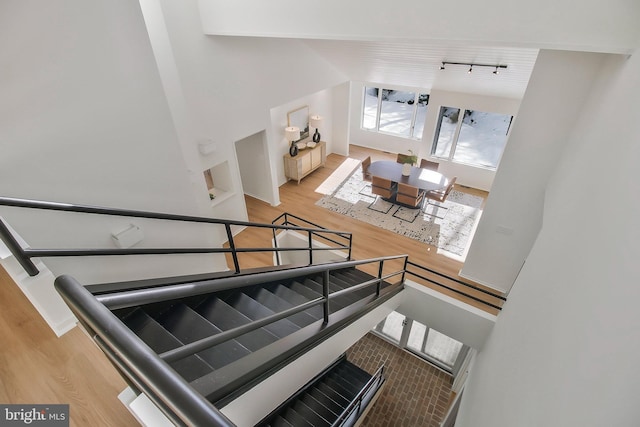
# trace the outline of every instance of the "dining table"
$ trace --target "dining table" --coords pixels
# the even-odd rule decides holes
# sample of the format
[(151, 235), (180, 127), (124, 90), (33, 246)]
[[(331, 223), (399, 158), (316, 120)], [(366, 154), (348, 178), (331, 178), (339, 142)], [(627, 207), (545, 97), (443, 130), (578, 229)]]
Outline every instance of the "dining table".
[(369, 174), (391, 180), (393, 182), (407, 184), (418, 188), (425, 191), (429, 191), (440, 190), (448, 186), (449, 181), (444, 175), (439, 172), (414, 166), (411, 167), (410, 175), (406, 176), (402, 174), (403, 168), (403, 164), (393, 161), (384, 160), (372, 162), (368, 169)]

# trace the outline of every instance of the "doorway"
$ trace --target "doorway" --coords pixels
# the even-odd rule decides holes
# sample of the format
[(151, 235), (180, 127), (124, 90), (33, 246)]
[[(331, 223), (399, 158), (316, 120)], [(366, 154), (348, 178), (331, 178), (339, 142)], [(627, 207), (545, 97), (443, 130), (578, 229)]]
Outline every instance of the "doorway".
[(274, 205), (275, 204), (271, 171), (266, 138), (266, 133), (264, 130), (235, 142), (236, 155), (244, 194)]

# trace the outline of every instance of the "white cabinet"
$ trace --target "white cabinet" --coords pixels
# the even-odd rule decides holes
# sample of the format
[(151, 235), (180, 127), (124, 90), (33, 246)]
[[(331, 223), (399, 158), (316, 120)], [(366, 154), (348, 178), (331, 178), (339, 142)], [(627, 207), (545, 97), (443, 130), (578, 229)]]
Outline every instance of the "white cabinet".
[(314, 148), (307, 148), (303, 150), (300, 150), (297, 156), (293, 157), (288, 153), (284, 155), (284, 161), (285, 175), (288, 179), (297, 180), (299, 185), (300, 180), (318, 168), (325, 165), (326, 161), (326, 144), (324, 141), (320, 141)]

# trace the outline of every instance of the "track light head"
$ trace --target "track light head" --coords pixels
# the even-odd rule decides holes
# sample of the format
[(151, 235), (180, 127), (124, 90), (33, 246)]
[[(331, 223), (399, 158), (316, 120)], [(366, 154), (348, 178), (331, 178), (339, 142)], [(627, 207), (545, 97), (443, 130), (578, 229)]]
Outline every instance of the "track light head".
[(473, 65), (470, 65), (470, 67), (468, 71), (468, 74), (471, 74), (473, 70)]
[(493, 70), (493, 74), (497, 75), (499, 74), (499, 70), (498, 66), (496, 66), (494, 72)]
[(443, 62), (440, 68), (440, 70), (445, 70), (445, 63)]

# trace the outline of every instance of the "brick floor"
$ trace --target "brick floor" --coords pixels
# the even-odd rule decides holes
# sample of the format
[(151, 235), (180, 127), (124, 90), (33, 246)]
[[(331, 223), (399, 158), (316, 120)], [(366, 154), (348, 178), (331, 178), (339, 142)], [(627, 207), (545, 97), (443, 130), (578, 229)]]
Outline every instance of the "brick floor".
[(452, 377), (408, 352), (393, 345), (373, 334), (369, 333), (347, 351), (347, 359), (368, 372), (373, 374), (384, 362), (386, 383), (382, 393), (362, 424), (363, 427), (391, 427), (395, 426), (410, 427), (438, 427), (445, 414), (451, 393)]

